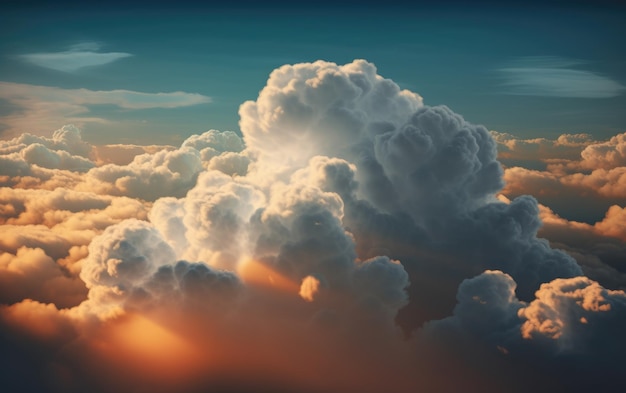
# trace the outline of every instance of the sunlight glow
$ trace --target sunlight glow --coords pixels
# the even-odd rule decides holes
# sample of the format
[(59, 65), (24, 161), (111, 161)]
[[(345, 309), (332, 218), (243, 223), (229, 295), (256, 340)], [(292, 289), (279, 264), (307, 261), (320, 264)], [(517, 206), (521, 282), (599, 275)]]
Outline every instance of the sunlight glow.
[(238, 264), (237, 272), (244, 282), (248, 284), (266, 287), (281, 291), (298, 294), (300, 290), (300, 285), (292, 280), (288, 277), (276, 271), (266, 264), (262, 262), (252, 259), (248, 259)]
[(97, 346), (106, 357), (111, 357), (115, 363), (122, 363), (131, 368), (139, 374), (164, 381), (176, 380), (192, 373), (195, 369), (195, 365), (200, 359), (200, 354), (188, 340), (154, 320), (140, 314), (129, 314), (114, 322), (105, 339), (99, 342)]

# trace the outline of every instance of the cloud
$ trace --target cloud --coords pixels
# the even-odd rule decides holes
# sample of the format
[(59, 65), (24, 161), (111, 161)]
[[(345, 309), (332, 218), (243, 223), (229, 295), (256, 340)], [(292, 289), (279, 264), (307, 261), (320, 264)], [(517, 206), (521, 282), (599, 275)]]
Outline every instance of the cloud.
[(78, 277), (70, 275), (41, 249), (37, 248), (20, 247), (15, 254), (7, 253), (0, 254), (0, 281), (1, 285), (0, 294), (0, 302), (7, 304), (15, 303), (27, 298), (46, 303), (53, 303), (62, 308), (69, 308), (77, 305), (84, 299), (86, 292), (84, 284)]
[[(498, 271), (487, 271), (478, 276), (464, 281), (459, 287), (457, 297), (458, 303), (452, 316), (442, 320), (430, 322), (423, 330), (423, 339), (432, 340), (446, 346), (454, 342), (461, 357), (470, 357), (471, 342), (478, 340), (491, 349), (492, 355), (500, 362), (506, 362), (511, 359), (528, 374), (549, 373), (544, 378), (562, 389), (570, 391), (582, 391), (593, 386), (610, 387), (620, 373), (620, 364), (623, 360), (623, 346), (617, 332), (625, 322), (626, 294), (622, 291), (606, 290), (597, 283), (586, 277), (559, 279), (543, 284), (529, 303), (521, 302), (515, 296), (515, 282), (510, 276)], [(573, 372), (583, 366), (585, 373), (579, 374)]]
[(320, 290), (320, 286), (321, 284), (319, 280), (313, 276), (306, 276), (302, 281), (299, 294), (303, 299), (309, 302), (312, 302), (317, 294)]
[(593, 225), (575, 221), (569, 221), (559, 216), (546, 206), (540, 206), (540, 215), (543, 225), (539, 232), (539, 236), (549, 239), (552, 247), (563, 250), (576, 259), (578, 263), (588, 277), (601, 283), (604, 287), (614, 289), (626, 289), (626, 265), (622, 262), (626, 253), (626, 245), (621, 223), (624, 209), (614, 205), (608, 209), (603, 220), (597, 222)]
[(94, 162), (99, 166), (107, 164), (113, 164), (121, 166), (130, 164), (136, 156), (143, 154), (154, 154), (162, 150), (173, 150), (176, 148), (172, 146), (156, 145), (146, 145), (118, 144), (114, 144), (112, 145), (98, 145), (93, 147)]
[(608, 141), (588, 145), (581, 153), (582, 160), (581, 165), (583, 168), (598, 169), (608, 169), (626, 166), (626, 132), (613, 137)]
[(0, 82), (0, 99), (5, 100), (17, 108), (13, 113), (3, 116), (0, 121), (7, 129), (2, 132), (6, 135), (19, 135), (26, 131), (38, 134), (71, 122), (81, 126), (88, 123), (105, 123), (109, 120), (91, 114), (90, 106), (101, 105), (111, 105), (124, 109), (137, 110), (155, 108), (176, 108), (202, 104), (211, 102), (211, 98), (197, 93), (171, 92), (148, 93), (125, 90), (119, 90), (98, 91), (86, 89), (65, 89), (57, 87), (32, 85), (9, 82)]
[[(563, 143), (558, 141), (570, 136), (563, 135), (556, 141), (545, 141), (544, 145), (549, 147), (531, 153), (523, 152), (526, 148), (521, 146), (535, 145), (535, 141), (522, 141), (512, 136), (506, 137), (506, 142), (501, 134), (496, 136), (500, 140), (501, 154), (505, 157), (512, 156), (526, 159), (542, 161), (545, 165), (538, 169), (531, 169), (521, 166), (524, 162), (512, 162), (518, 165), (507, 168), (504, 175), (506, 186), (502, 193), (510, 197), (529, 193), (535, 196), (544, 204), (552, 208), (564, 217), (592, 223), (600, 220), (610, 205), (623, 205), (623, 198), (626, 193), (626, 168), (624, 158), (624, 134), (619, 134), (606, 141), (582, 140), (578, 137), (574, 147), (563, 148)], [(575, 157), (567, 157), (560, 154), (566, 151), (572, 155), (577, 152)], [(569, 195), (562, 199), (561, 195)], [(572, 145), (570, 140), (567, 144)]]
[[(33, 382), (40, 390), (94, 390), (105, 392), (145, 389), (158, 392), (219, 390), (222, 386), (253, 391), (264, 385), (275, 391), (373, 392), (456, 391), (470, 386), (482, 391), (504, 391), (514, 380), (518, 392), (537, 385), (558, 388), (577, 386), (564, 378), (581, 367), (589, 367), (589, 375), (576, 375), (576, 382), (588, 383), (601, 372), (599, 363), (609, 369), (607, 383), (618, 381), (611, 362), (620, 356), (610, 352), (611, 326), (623, 327), (623, 292), (607, 289), (620, 281), (605, 278), (623, 267), (573, 242), (557, 250), (538, 233), (604, 240), (601, 247), (620, 246), (622, 207), (611, 208), (598, 226), (562, 220), (530, 196), (497, 197), (507, 178), (497, 158), (498, 141), (522, 157), (542, 158), (543, 152), (562, 151), (562, 160), (597, 143), (584, 136), (565, 136), (557, 141), (514, 141), (514, 137), (490, 133), (483, 126), (472, 124), (445, 106), (424, 106), (421, 97), (378, 75), (374, 64), (359, 59), (344, 66), (322, 61), (284, 66), (274, 71), (256, 99), (240, 107), (242, 135), (214, 130), (190, 137), (178, 147), (113, 146), (102, 150), (85, 143), (75, 127), (63, 127), (52, 138), (22, 135), (0, 145), (4, 188), (0, 189), (0, 267), (11, 282), (3, 287), (0, 311), (0, 338), (7, 355), (37, 375), (49, 376)], [(9, 372), (10, 384), (21, 379)], [(563, 171), (576, 170), (562, 161)]]
[(77, 71), (85, 67), (99, 66), (111, 63), (123, 58), (133, 56), (132, 54), (123, 52), (97, 52), (100, 48), (99, 44), (92, 42), (85, 42), (71, 46), (68, 50), (60, 52), (37, 53), (23, 54), (15, 56), (20, 60), (42, 67), (69, 73)]
[(491, 135), (497, 143), (498, 147), (498, 159), (505, 165), (510, 167), (515, 166), (521, 166), (531, 169), (544, 169), (547, 163), (562, 162), (562, 160), (575, 160), (579, 159), (582, 151), (588, 146), (599, 142), (594, 140), (590, 134), (562, 134), (556, 140), (552, 140), (545, 138), (523, 139), (518, 138), (510, 134), (491, 131)]
[(516, 60), (512, 65), (497, 69), (498, 74), (504, 79), (503, 85), (505, 94), (554, 97), (590, 98), (594, 99), (615, 97), (623, 94), (626, 87), (617, 81), (593, 72), (569, 68), (581, 64), (578, 62), (549, 56), (547, 57), (527, 57)]
[[(543, 284), (536, 294), (537, 299), (530, 303), (529, 306), (519, 311), (519, 316), (524, 319), (521, 330), (522, 335), (526, 340), (541, 336), (555, 340), (564, 349), (581, 348), (570, 342), (584, 337), (575, 330), (580, 329), (585, 329), (584, 325), (589, 323), (608, 324), (603, 317), (607, 312), (612, 311), (611, 315), (615, 315), (626, 307), (626, 294), (622, 291), (613, 291), (607, 290), (585, 277), (581, 277), (574, 279), (560, 279), (549, 283)], [(588, 348), (593, 351), (599, 348)], [(604, 325), (605, 329), (611, 325)]]
[(192, 187), (202, 167), (198, 152), (194, 149), (185, 148), (172, 151), (163, 150), (154, 154), (145, 154), (136, 156), (130, 164), (121, 166), (113, 164), (108, 164), (92, 169), (86, 174), (84, 183), (80, 184), (77, 188), (81, 190), (90, 190), (100, 193), (114, 195), (125, 195), (152, 201), (162, 196), (183, 196), (188, 189)]
[(271, 167), (276, 176), (291, 168), (302, 166), (313, 156), (320, 155), (345, 158), (359, 153), (352, 150), (362, 141), (370, 141), (379, 132), (402, 125), (413, 112), (422, 105), (421, 96), (401, 88), (392, 81), (377, 75), (375, 66), (362, 59), (342, 66), (324, 61), (283, 66), (273, 71), (256, 101), (248, 101), (240, 106), (240, 125), (246, 145), (250, 151), (258, 155), (258, 159), (263, 162), (263, 168)]
[(521, 140), (511, 135), (493, 133), (499, 142), (500, 156), (516, 158), (518, 166), (538, 161), (544, 164), (541, 170), (515, 166), (506, 169), (504, 177), (508, 184), (503, 191), (508, 197), (529, 193), (535, 195), (541, 203), (539, 208), (542, 225), (538, 232), (539, 236), (547, 239), (553, 248), (564, 250), (575, 259), (587, 276), (608, 288), (617, 289), (626, 288), (626, 266), (620, 262), (626, 254), (621, 219), (625, 192), (621, 186), (624, 168), (621, 157), (623, 135), (619, 134), (606, 141), (595, 141), (582, 135), (576, 136), (562, 135), (556, 140)]

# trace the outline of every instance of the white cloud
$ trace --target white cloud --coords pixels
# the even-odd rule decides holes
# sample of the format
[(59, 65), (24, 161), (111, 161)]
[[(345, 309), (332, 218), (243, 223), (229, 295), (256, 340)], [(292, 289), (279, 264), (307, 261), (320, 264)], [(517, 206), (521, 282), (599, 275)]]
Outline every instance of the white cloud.
[(58, 52), (32, 53), (28, 54), (17, 55), (17, 58), (29, 63), (42, 67), (64, 72), (74, 72), (85, 67), (106, 65), (120, 59), (132, 56), (132, 54), (123, 52), (95, 52), (100, 48), (99, 44), (92, 42), (86, 42), (71, 46), (69, 50)]

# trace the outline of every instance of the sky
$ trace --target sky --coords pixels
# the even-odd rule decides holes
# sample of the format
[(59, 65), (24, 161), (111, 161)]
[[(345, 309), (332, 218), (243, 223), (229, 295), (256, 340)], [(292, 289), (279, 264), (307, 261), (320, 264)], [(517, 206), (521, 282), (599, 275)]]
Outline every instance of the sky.
[[(149, 94), (178, 92), (205, 97), (162, 97), (161, 106), (148, 97), (144, 98), (153, 103), (139, 109), (120, 104), (121, 97), (77, 103), (82, 110), (72, 113), (72, 120), (83, 125), (86, 139), (99, 143), (113, 143), (129, 132), (145, 141), (181, 141), (189, 135), (206, 131), (207, 127), (238, 132), (238, 105), (256, 97), (272, 70), (284, 64), (325, 60), (344, 64), (360, 57), (376, 64), (382, 75), (423, 96), (429, 105), (444, 104), (492, 130), (533, 137), (585, 132), (607, 138), (624, 129), (626, 119), (619, 109), (625, 106), (626, 58), (621, 47), (623, 7), (577, 4), (564, 7), (558, 3), (537, 4), (445, 3), (435, 6), (419, 2), (404, 6), (392, 2), (387, 7), (369, 3), (359, 6), (349, 2), (334, 6), (323, 2), (318, 6), (289, 6), (276, 3), (253, 7), (175, 7), (156, 2), (155, 8), (109, 6), (7, 6), (2, 18), (2, 82), (67, 89), (85, 89), (93, 91), (125, 90)], [(3, 120), (3, 132), (46, 131), (41, 125)], [(17, 97), (4, 95), (2, 113), (8, 116), (24, 110)], [(45, 118), (53, 128), (62, 126), (64, 112), (51, 109)], [(116, 127), (104, 127), (105, 122), (115, 122)]]
[(626, 361), (626, 168), (626, 56), (623, 47), (625, 7), (617, 2), (556, 1), (519, 3), (446, 1), (438, 5), (423, 2), (282, 4), (241, 2), (225, 7), (154, 1), (152, 5), (12, 2), (0, 6), (0, 346), (0, 385), (9, 392), (360, 392), (583, 392), (623, 386)]

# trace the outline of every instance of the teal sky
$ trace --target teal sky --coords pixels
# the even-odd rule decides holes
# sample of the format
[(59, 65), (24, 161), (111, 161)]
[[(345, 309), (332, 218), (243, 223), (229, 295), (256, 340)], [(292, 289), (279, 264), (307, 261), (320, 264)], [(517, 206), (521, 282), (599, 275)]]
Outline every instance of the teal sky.
[(626, 129), (626, 53), (624, 47), (626, 7), (607, 4), (557, 6), (479, 3), (470, 7), (452, 1), (439, 8), (421, 5), (385, 7), (381, 5), (297, 7), (272, 6), (234, 9), (205, 7), (159, 6), (148, 9), (125, 6), (103, 8), (92, 6), (3, 5), (0, 14), (0, 140), (20, 132), (47, 134), (66, 123), (82, 123), (84, 138), (93, 143), (178, 143), (188, 136), (211, 129), (238, 131), (238, 106), (246, 100), (255, 99), (273, 69), (288, 63), (308, 62), (320, 59), (343, 64), (360, 57), (376, 64), (379, 74), (423, 96), (426, 105), (445, 104), (471, 122), (483, 124), (490, 129), (526, 137), (555, 137), (563, 133), (591, 133), (597, 138), (607, 138)]

